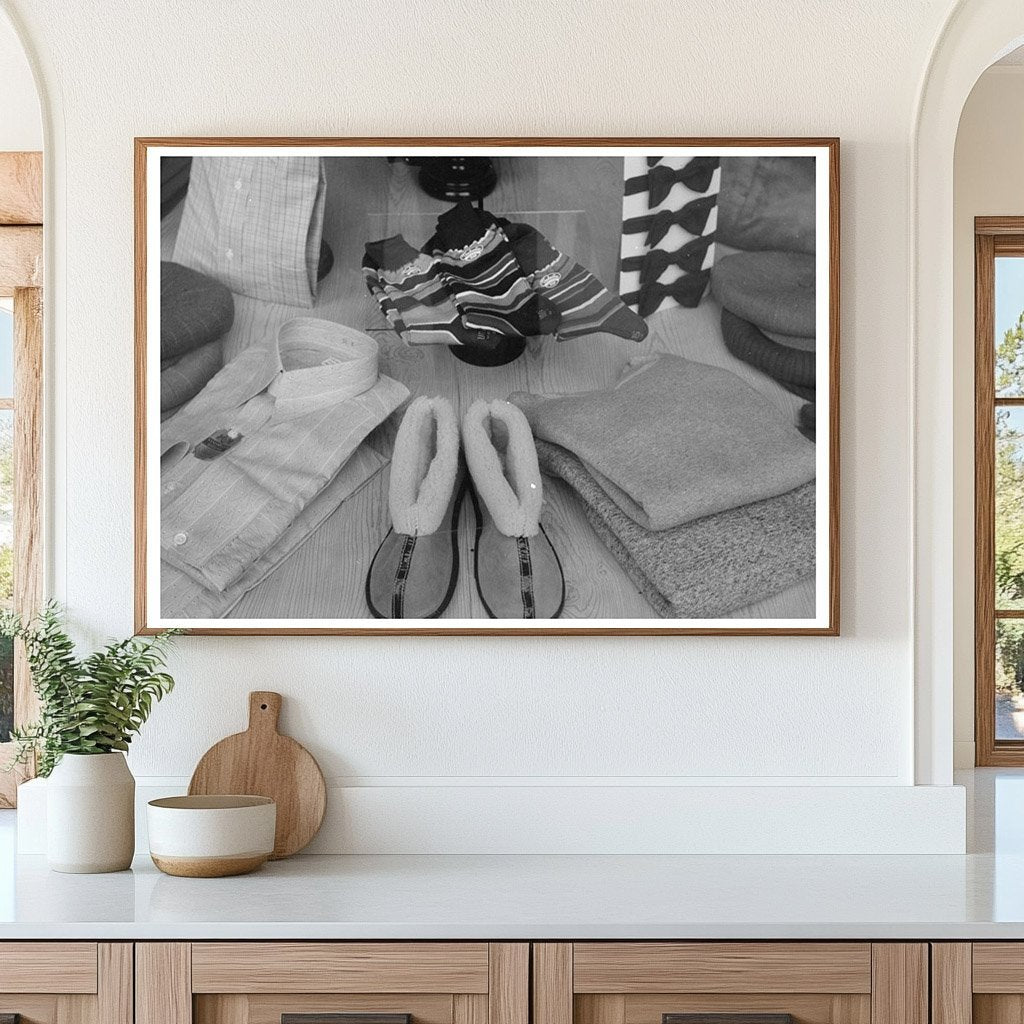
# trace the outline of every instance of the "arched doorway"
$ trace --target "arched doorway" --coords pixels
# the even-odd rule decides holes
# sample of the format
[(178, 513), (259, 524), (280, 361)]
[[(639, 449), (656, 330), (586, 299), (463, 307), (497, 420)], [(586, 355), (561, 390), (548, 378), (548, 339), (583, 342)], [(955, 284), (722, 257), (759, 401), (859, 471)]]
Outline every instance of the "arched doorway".
[(958, 578), (954, 571), (955, 516), (953, 460), (954, 440), (952, 416), (954, 368), (953, 257), (954, 150), (961, 113), (976, 80), (997, 58), (1024, 42), (1024, 9), (1018, 0), (964, 0), (951, 14), (940, 35), (924, 75), (911, 143), (911, 250), (914, 261), (912, 311), (914, 358), (914, 525), (916, 752), (916, 782), (943, 785), (952, 782), (953, 751), (954, 633), (961, 633), (953, 612), (956, 588), (974, 583)]

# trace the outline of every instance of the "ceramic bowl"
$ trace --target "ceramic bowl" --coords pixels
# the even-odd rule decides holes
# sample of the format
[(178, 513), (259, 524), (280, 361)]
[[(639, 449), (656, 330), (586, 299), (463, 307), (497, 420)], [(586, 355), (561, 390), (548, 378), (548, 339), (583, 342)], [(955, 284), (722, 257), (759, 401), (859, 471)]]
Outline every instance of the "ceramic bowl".
[(150, 850), (153, 863), (166, 874), (188, 877), (223, 877), (247, 873), (261, 866), (270, 856), (274, 848), (277, 805), (268, 797), (241, 795), (204, 795), (161, 798), (149, 802), (147, 812)]

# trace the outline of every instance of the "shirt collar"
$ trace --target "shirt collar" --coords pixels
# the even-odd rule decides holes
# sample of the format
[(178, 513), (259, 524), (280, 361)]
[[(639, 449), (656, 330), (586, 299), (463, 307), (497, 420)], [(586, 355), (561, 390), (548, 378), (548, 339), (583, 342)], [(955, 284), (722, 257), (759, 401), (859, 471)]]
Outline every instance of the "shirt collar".
[(161, 429), (161, 454), (180, 443), (194, 444), (225, 424), (225, 415), (266, 390), (275, 402), (270, 422), (281, 422), (317, 411), (368, 391), (378, 380), (378, 345), (370, 336), (338, 323), (310, 317), (298, 317), (285, 322), (269, 343), (248, 347), (221, 369), (198, 395), (165, 422)]
[(276, 400), (273, 421), (280, 421), (323, 409), (343, 400), (362, 394), (374, 386), (378, 379), (378, 344), (368, 335), (337, 323), (310, 317), (300, 317), (288, 321), (281, 328), (276, 342), (282, 371), (269, 385), (268, 392)]

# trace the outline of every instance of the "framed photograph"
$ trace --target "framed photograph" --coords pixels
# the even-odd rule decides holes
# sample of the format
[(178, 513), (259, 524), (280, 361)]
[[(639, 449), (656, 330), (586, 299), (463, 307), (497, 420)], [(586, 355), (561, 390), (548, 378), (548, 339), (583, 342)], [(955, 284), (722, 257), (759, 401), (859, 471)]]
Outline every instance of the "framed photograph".
[(839, 143), (837, 139), (363, 139), (144, 138), (136, 140), (136, 617), (140, 633), (175, 626), (201, 633), (471, 634), (838, 634)]

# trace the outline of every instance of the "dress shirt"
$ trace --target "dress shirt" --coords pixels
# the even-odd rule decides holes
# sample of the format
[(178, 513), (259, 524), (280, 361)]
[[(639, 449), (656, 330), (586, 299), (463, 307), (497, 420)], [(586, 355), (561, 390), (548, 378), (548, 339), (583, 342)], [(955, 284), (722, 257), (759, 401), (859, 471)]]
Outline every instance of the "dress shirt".
[(409, 396), (405, 386), (378, 373), (378, 344), (366, 335), (336, 323), (305, 317), (285, 322), (275, 340), (245, 350), (220, 371), (198, 395), (163, 424), (161, 434), (161, 558), (207, 587), (221, 592), (238, 580), (253, 564), (266, 555), (305, 508), (328, 485), (363, 440)]
[[(161, 565), (160, 592), (160, 614), (163, 619), (217, 619), (227, 616), (248, 592), (266, 579), (303, 544), (312, 537), (324, 522), (379, 474), (390, 463), (388, 458), (367, 444), (361, 444), (326, 487), (307, 505), (270, 549), (227, 588), (218, 591), (203, 585), (165, 560)], [(263, 618), (332, 618), (331, 610), (317, 597), (321, 589), (312, 584), (293, 597), (287, 608), (276, 604)], [(276, 594), (267, 598), (275, 600)]]
[(174, 249), (173, 260), (213, 277), (235, 292), (263, 300), (304, 307), (312, 306), (316, 296), (325, 202), (325, 179), (321, 157), (194, 157), (187, 195)]

